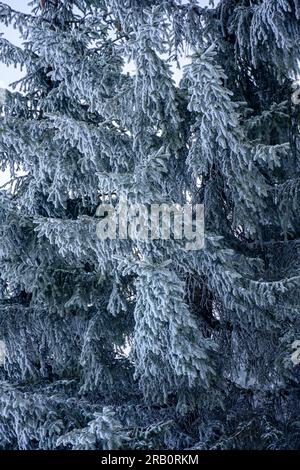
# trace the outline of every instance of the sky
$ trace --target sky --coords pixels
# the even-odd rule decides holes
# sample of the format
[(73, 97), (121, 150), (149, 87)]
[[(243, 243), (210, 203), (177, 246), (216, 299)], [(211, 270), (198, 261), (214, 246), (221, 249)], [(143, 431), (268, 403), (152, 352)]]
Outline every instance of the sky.
[[(9, 68), (4, 65), (5, 64), (0, 63), (0, 87), (6, 88), (10, 83), (18, 79), (21, 75), (20, 69), (15, 69), (11, 67)], [(1, 22), (0, 25), (0, 33), (4, 33), (4, 38), (17, 45), (21, 45), (21, 41), (17, 31), (11, 27), (6, 28)], [(27, 5), (27, 0), (3, 0), (3, 3), (5, 3), (14, 9), (19, 11), (28, 12), (31, 10)]]
[[(19, 68), (7, 67), (0, 62), (0, 89), (8, 88), (10, 83), (18, 80), (23, 75)], [(21, 45), (22, 43), (17, 30), (11, 27), (6, 27), (0, 22), (0, 33), (3, 33), (4, 37), (11, 42), (16, 45)], [(1, 0), (5, 3), (14, 9), (20, 11), (26, 12), (30, 12), (30, 6), (29, 8), (27, 0)], [(9, 172), (0, 172), (0, 186), (9, 180)], [(174, 77), (177, 83), (181, 76), (181, 72), (174, 67)], [(209, 0), (199, 0), (198, 2), (200, 6), (205, 6), (209, 5)], [(187, 62), (183, 59), (183, 64)]]

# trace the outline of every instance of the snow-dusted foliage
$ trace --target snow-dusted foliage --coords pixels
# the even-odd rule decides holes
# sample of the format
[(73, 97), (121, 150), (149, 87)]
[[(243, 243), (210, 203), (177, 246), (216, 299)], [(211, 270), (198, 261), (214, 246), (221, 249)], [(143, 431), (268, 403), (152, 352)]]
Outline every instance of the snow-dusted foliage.
[[(295, 349), (300, 339), (300, 212), (299, 105), (291, 99), (299, 67), (300, 0), (220, 0), (217, 5), (203, 8), (193, 1), (167, 0), (34, 0), (31, 14), (19, 13), (0, 1), (0, 22), (16, 27), (23, 39), (23, 47), (17, 47), (0, 35), (0, 60), (7, 65), (21, 66), (26, 75), (1, 97), (0, 130), (0, 169), (10, 170), (11, 180), (0, 190), (0, 447), (4, 449), (131, 449), (152, 448), (229, 449), (298, 448), (300, 444), (299, 420), (299, 367)], [(97, 206), (108, 201), (116, 205), (123, 197), (131, 204), (205, 204), (205, 248), (188, 251), (180, 240), (128, 239), (102, 240), (97, 237)], [(172, 67), (186, 52), (190, 58), (178, 87), (174, 82)]]

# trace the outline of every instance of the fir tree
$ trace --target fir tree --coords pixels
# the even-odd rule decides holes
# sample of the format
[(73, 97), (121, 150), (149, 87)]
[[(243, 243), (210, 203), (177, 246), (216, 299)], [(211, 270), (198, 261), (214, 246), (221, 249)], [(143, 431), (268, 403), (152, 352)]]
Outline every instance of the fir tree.
[[(220, 449), (298, 448), (300, 440), (297, 424), (299, 367), (295, 350), (299, 340), (299, 157), (299, 107), (293, 97), (292, 81), (297, 77), (300, 9), (299, 0), (222, 0), (214, 7), (203, 8), (194, 2), (142, 0), (35, 0), (31, 14), (21, 14), (0, 2), (0, 22), (15, 25), (24, 41), (22, 49), (0, 37), (0, 58), (5, 64), (24, 68), (25, 76), (4, 96), (0, 118), (0, 147), (1, 169), (10, 169), (11, 179), (0, 191), (1, 277), (0, 330), (6, 357), (1, 369), (0, 443), (1, 449), (109, 449), (168, 448)], [(188, 252), (181, 240), (101, 239), (97, 238), (97, 207), (107, 201), (115, 205), (123, 198), (133, 205), (202, 203), (205, 208), (205, 249)], [(174, 84), (171, 67), (186, 50), (191, 58), (179, 87)], [(126, 60), (134, 64), (133, 74), (126, 73)]]

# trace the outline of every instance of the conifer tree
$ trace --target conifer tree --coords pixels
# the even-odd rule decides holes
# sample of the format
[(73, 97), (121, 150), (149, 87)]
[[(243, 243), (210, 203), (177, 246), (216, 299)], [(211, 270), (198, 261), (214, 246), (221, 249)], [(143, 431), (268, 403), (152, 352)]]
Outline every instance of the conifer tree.
[[(196, 2), (142, 0), (34, 0), (31, 14), (19, 13), (0, 1), (0, 22), (15, 25), (24, 41), (20, 48), (0, 36), (0, 58), (6, 65), (23, 67), (25, 76), (3, 95), (0, 119), (0, 168), (10, 170), (11, 179), (0, 191), (1, 278), (0, 339), (5, 347), (5, 359), (0, 368), (0, 448), (5, 449), (115, 449), (163, 448), (224, 449), (298, 448), (300, 443), (297, 350), (299, 338), (299, 164), (299, 107), (292, 84), (299, 71), (300, 4), (298, 0), (225, 0), (204, 9)], [(98, 239), (99, 206), (108, 202), (116, 207), (124, 197), (133, 209), (137, 204), (205, 204), (205, 249), (187, 251), (182, 240), (126, 239)], [(178, 87), (173, 80), (172, 66), (186, 50), (191, 58)], [(125, 72), (128, 59), (134, 65), (132, 74)]]

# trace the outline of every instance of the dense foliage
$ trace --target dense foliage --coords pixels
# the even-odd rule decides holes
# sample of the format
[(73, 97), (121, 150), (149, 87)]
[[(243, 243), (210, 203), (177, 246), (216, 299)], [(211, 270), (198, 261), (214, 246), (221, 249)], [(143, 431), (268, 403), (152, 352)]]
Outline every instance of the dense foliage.
[[(300, 152), (299, 129), (300, 105), (292, 101), (293, 81), (299, 72), (300, 0), (223, 0), (204, 9), (195, 2), (144, 0), (46, 0), (32, 2), (32, 14), (19, 13), (0, 1), (0, 22), (17, 28), (24, 41), (21, 49), (0, 36), (0, 60), (10, 66), (20, 65), (26, 74), (4, 97), (0, 119), (0, 160), (2, 170), (10, 168), (11, 180), (0, 190), (0, 272), (1, 276), (0, 339), (5, 343), (5, 360), (0, 373), (0, 445), (2, 449), (175, 449), (294, 449), (300, 446), (299, 364), (291, 359), (296, 340), (300, 340)], [(98, 203), (110, 200), (114, 205), (123, 196), (132, 204), (191, 203), (205, 205), (205, 248), (187, 251), (179, 240), (100, 240), (96, 235)], [(173, 81), (173, 67), (186, 54), (190, 57), (179, 86)]]

